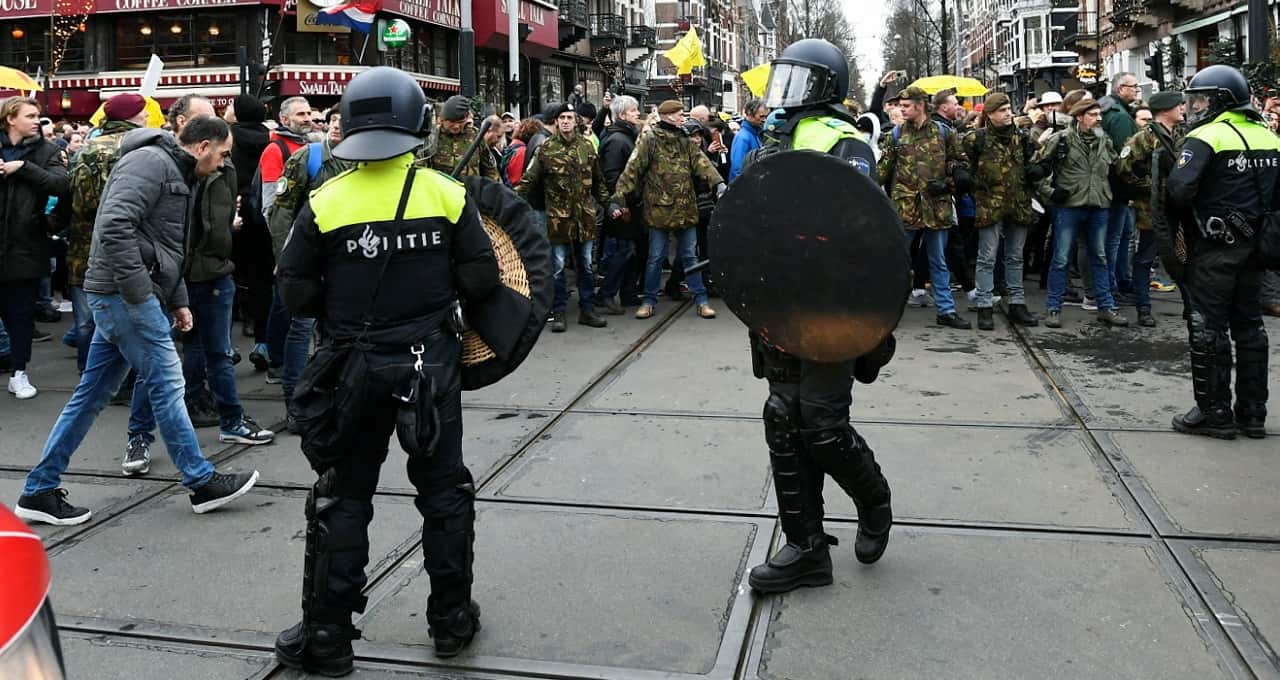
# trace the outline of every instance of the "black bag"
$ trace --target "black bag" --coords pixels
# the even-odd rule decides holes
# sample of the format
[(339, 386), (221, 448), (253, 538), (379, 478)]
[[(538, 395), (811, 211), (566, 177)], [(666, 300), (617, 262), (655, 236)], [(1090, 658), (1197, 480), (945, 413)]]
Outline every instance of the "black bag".
[(320, 473), (332, 467), (349, 453), (351, 442), (357, 432), (355, 425), (361, 417), (365, 394), (367, 367), (364, 352), (353, 345), (338, 346), (327, 345), (321, 347), (307, 364), (295, 388), (291, 408), (301, 434), (301, 448), (313, 469)]
[(450, 337), (437, 331), (409, 350), (416, 359), (403, 384), (393, 395), (401, 403), (397, 409), (396, 432), (400, 445), (410, 457), (430, 457), (435, 453), (441, 430), (441, 423), (447, 420), (455, 420), (461, 415), (450, 408), (448, 401), (460, 392), (460, 341), (454, 336)]

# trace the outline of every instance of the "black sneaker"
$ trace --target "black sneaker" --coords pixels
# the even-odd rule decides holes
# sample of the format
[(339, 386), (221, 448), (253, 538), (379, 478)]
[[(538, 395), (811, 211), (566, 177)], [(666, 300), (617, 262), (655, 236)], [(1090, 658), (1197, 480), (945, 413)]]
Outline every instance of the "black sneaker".
[(1155, 327), (1157, 323), (1150, 311), (1138, 311), (1138, 324), (1143, 327)]
[(220, 507), (245, 494), (253, 487), (260, 475), (256, 470), (251, 472), (223, 473), (215, 472), (207, 483), (190, 494), (190, 500), (193, 511), (197, 514), (203, 514)]
[(283, 372), (283, 367), (268, 366), (264, 383), (272, 385), (282, 384)]
[(1049, 310), (1045, 322), (1045, 326), (1054, 329), (1062, 328), (1061, 313), (1057, 310)]
[(593, 311), (584, 309), (579, 312), (578, 324), (596, 328), (602, 328), (607, 326), (607, 321)]
[(67, 502), (67, 490), (58, 488), (30, 496), (21, 496), (15, 507), (15, 515), (29, 522), (38, 522), (61, 526), (79, 525), (91, 519), (91, 511), (86, 508), (76, 507)]
[(149, 473), (150, 455), (149, 449), (150, 443), (143, 435), (134, 435), (129, 439), (127, 448), (121, 466), (123, 476), (140, 476)]
[(50, 333), (43, 331), (37, 328), (33, 328), (32, 335), (32, 342), (35, 343), (50, 341), (53, 337)]
[(936, 316), (936, 323), (941, 326), (964, 330), (971, 329), (971, 323), (954, 313), (943, 315)]
[(254, 367), (255, 371), (259, 372), (266, 371), (269, 365), (269, 351), (266, 343), (257, 343), (249, 356), (250, 361)]
[(284, 666), (328, 677), (342, 677), (354, 671), (354, 656), (351, 641), (361, 637), (361, 631), (349, 625), (313, 623), (307, 626), (300, 622), (279, 634), (275, 643), (275, 657)]
[(274, 432), (259, 425), (251, 418), (247, 416), (242, 416), (240, 421), (232, 427), (220, 429), (219, 441), (223, 443), (232, 443), (253, 445), (270, 444), (274, 439)]
[(596, 305), (602, 314), (609, 315), (620, 315), (624, 314), (624, 309), (614, 297), (610, 297), (606, 298), (597, 296), (596, 301)]
[(564, 333), (567, 329), (564, 311), (557, 311), (552, 314), (550, 322), (552, 333)]
[(62, 319), (62, 313), (54, 307), (41, 305), (36, 308), (34, 315), (34, 320), (39, 322), (48, 323), (59, 323)]
[(197, 428), (203, 428), (216, 426), (220, 424), (220, 417), (215, 407), (207, 397), (197, 397), (188, 401), (187, 406), (188, 414), (193, 426)]
[(440, 658), (449, 658), (455, 656), (468, 646), (480, 628), (480, 607), (474, 600), (451, 611), (442, 613), (432, 611), (432, 600), (429, 596), (427, 615), (429, 626), (429, 633), (433, 640), (436, 656)]

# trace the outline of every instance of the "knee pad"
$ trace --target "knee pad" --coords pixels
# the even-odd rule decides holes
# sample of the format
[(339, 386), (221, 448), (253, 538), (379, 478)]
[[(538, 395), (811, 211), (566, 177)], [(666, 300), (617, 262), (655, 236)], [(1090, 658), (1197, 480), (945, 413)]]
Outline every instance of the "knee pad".
[(771, 451), (796, 452), (800, 447), (800, 440), (798, 430), (798, 424), (792, 413), (791, 404), (781, 396), (771, 393), (764, 405), (763, 414), (766, 442)]

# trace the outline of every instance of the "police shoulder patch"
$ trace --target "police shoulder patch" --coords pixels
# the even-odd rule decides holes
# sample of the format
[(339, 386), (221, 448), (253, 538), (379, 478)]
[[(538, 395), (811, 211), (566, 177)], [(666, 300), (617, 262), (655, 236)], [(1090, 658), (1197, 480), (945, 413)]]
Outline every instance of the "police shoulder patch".
[(1184, 148), (1181, 154), (1177, 163), (1178, 167), (1182, 167), (1191, 161), (1193, 157), (1193, 153), (1191, 149)]

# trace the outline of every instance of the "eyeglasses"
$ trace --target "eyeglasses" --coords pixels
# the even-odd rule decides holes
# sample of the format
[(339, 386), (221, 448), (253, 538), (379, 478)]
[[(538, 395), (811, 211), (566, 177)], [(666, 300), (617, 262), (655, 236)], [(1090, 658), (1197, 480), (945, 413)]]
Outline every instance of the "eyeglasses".
[(315, 118), (310, 121), (314, 124), (322, 124), (325, 122), (323, 119)]
[(1138, 89), (1138, 84), (1122, 84), (1117, 86), (1118, 89), (1124, 88), (1131, 89)]

